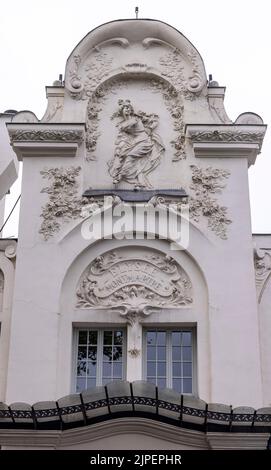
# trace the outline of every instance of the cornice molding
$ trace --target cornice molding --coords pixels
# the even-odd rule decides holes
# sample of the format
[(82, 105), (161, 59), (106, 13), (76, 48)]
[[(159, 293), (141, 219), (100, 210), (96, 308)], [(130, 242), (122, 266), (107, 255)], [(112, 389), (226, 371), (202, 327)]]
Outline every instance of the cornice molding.
[(193, 146), (195, 157), (200, 158), (208, 158), (212, 157), (217, 158), (238, 158), (240, 157), (247, 158), (249, 166), (255, 163), (256, 157), (260, 152), (267, 126), (262, 124), (252, 125), (235, 124), (235, 125), (224, 124), (210, 125), (198, 125), (188, 124), (186, 127), (186, 136)]
[(19, 160), (21, 160), (26, 157), (59, 157), (75, 157), (78, 148), (84, 140), (85, 132), (85, 124), (52, 124), (12, 123), (7, 125), (10, 138), (11, 144)]

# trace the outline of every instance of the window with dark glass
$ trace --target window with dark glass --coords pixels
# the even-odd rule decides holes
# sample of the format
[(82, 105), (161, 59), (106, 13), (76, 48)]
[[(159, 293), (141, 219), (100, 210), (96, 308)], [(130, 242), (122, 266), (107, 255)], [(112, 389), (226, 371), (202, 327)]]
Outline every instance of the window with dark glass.
[(180, 330), (178, 329), (170, 330), (150, 329), (145, 332), (145, 357), (144, 364), (146, 380), (153, 383), (162, 388), (166, 387), (171, 388), (178, 392), (192, 394), (193, 390), (193, 331), (188, 329)]
[(79, 392), (85, 389), (105, 384), (113, 380), (120, 380), (124, 379), (124, 355), (125, 351), (124, 346), (125, 335), (123, 329), (81, 329), (77, 331), (77, 345), (76, 372), (76, 391)]

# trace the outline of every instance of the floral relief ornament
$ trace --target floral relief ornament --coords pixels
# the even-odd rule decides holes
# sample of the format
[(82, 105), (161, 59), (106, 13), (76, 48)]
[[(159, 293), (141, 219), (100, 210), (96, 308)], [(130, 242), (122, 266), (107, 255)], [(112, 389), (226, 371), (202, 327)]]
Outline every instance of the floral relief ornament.
[(82, 208), (90, 203), (89, 199), (87, 198), (78, 197), (78, 185), (77, 178), (79, 175), (81, 167), (69, 167), (67, 168), (59, 167), (46, 169), (40, 172), (43, 178), (50, 181), (50, 185), (42, 189), (40, 193), (47, 193), (49, 196), (49, 200), (42, 209), (41, 217), (43, 218), (39, 233), (43, 235), (44, 239), (47, 240), (61, 229), (61, 224), (70, 220), (79, 218), (81, 215)]
[(109, 93), (116, 94), (117, 90), (127, 88), (127, 83), (125, 80), (117, 79), (113, 79), (108, 82), (102, 84), (97, 87), (92, 94), (88, 102), (87, 109), (86, 132), (86, 144), (87, 154), (86, 161), (95, 161), (96, 159), (95, 152), (99, 137), (100, 137), (101, 133), (99, 126), (100, 117), (99, 116), (102, 109), (102, 105), (104, 105), (108, 98)]
[(146, 88), (149, 88), (152, 92), (157, 93), (161, 93), (166, 107), (170, 114), (173, 120), (173, 126), (176, 136), (175, 138), (171, 140), (171, 144), (174, 150), (174, 155), (172, 159), (173, 162), (181, 160), (186, 159), (185, 146), (185, 124), (183, 119), (184, 109), (181, 98), (180, 93), (172, 85), (168, 84), (165, 80), (157, 79), (151, 79)]
[(71, 97), (77, 100), (84, 100), (89, 99), (94, 91), (98, 86), (108, 75), (113, 59), (106, 52), (94, 51), (90, 60), (82, 69), (81, 65), (82, 61), (80, 55), (74, 55), (72, 59), (72, 64), (69, 73), (69, 82)]
[(196, 53), (192, 50), (188, 53), (192, 66), (192, 73), (187, 80), (184, 74), (184, 60), (182, 54), (178, 48), (174, 48), (164, 56), (160, 58), (160, 64), (162, 68), (162, 75), (166, 77), (172, 84), (181, 94), (184, 98), (191, 101), (195, 99), (201, 92), (203, 88), (204, 83), (201, 77), (200, 68), (198, 62)]
[(207, 217), (208, 222), (208, 226), (216, 235), (222, 239), (227, 239), (227, 227), (232, 221), (229, 219), (227, 214), (228, 210), (226, 206), (220, 206), (216, 199), (210, 195), (213, 194), (220, 193), (226, 185), (225, 181), (230, 175), (230, 171), (209, 167), (205, 168), (200, 168), (195, 165), (191, 165), (192, 173), (192, 183), (190, 187), (194, 193), (194, 196), (189, 197), (189, 211), (191, 218), (197, 222), (199, 222), (201, 216)]

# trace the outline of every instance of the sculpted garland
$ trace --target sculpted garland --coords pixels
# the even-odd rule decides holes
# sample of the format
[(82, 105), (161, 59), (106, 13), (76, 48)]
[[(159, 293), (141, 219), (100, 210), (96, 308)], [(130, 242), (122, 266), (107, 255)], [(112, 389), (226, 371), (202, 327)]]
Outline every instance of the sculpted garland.
[(209, 167), (205, 168), (200, 168), (195, 165), (191, 165), (192, 173), (192, 183), (189, 188), (194, 192), (194, 196), (189, 197), (189, 208), (190, 216), (198, 223), (201, 216), (207, 217), (208, 223), (208, 227), (218, 236), (223, 239), (227, 239), (227, 225), (232, 222), (228, 217), (227, 213), (228, 209), (224, 206), (220, 206), (215, 198), (211, 197), (211, 194), (220, 193), (226, 184), (225, 181), (230, 175), (230, 171)]
[(90, 203), (87, 198), (78, 197), (78, 183), (76, 179), (80, 173), (81, 167), (70, 167), (66, 168), (60, 167), (46, 169), (40, 172), (43, 178), (50, 181), (50, 185), (42, 189), (40, 193), (47, 193), (49, 196), (49, 200), (42, 209), (41, 216), (43, 220), (39, 232), (47, 240), (60, 230), (62, 224), (72, 219), (78, 219), (81, 215), (82, 207)]
[(236, 129), (233, 131), (220, 131), (216, 130), (211, 132), (201, 131), (191, 132), (190, 137), (191, 141), (196, 143), (197, 142), (247, 142), (258, 143), (261, 147), (265, 131), (251, 132), (237, 131)]
[(83, 135), (82, 131), (64, 130), (52, 131), (54, 130), (33, 130), (29, 131), (23, 130), (17, 130), (12, 133), (11, 138), (11, 143), (18, 142), (24, 142), (30, 141), (41, 142), (45, 141), (52, 142), (75, 142), (82, 143), (83, 139)]
[(180, 95), (175, 88), (168, 83), (163, 80), (159, 79), (153, 79), (148, 82), (145, 88), (149, 89), (155, 93), (161, 93), (166, 106), (173, 120), (173, 128), (177, 136), (170, 142), (174, 149), (174, 156), (172, 159), (173, 162), (181, 160), (186, 159), (185, 146), (185, 124), (183, 119), (184, 107), (182, 103)]
[[(78, 184), (77, 179), (81, 169), (80, 167), (73, 167), (61, 168), (52, 168), (41, 171), (42, 177), (49, 180), (51, 184), (40, 191), (49, 195), (49, 200), (42, 209), (41, 216), (43, 220), (39, 231), (46, 241), (60, 230), (62, 223), (66, 223), (70, 220), (89, 217), (96, 211), (104, 207), (104, 201), (96, 198), (84, 198), (78, 196)], [(225, 181), (230, 175), (230, 171), (209, 167), (205, 169), (192, 165), (192, 183), (190, 187), (194, 194), (188, 198), (190, 216), (194, 221), (199, 222), (201, 217), (206, 217), (208, 221), (208, 227), (219, 237), (223, 239), (227, 239), (227, 227), (231, 222), (227, 214), (228, 210), (225, 206), (220, 206), (215, 198), (210, 195), (221, 192), (225, 185)], [(173, 202), (181, 212), (181, 206), (184, 202), (173, 201), (171, 198), (155, 197), (150, 200), (149, 204), (159, 207), (168, 208)], [(124, 172), (130, 169), (130, 161), (123, 159), (123, 166), (118, 163), (119, 154), (117, 154), (116, 160), (113, 159), (111, 164), (112, 172), (116, 170), (116, 174), (126, 177)], [(111, 203), (113, 206), (122, 202), (118, 197), (113, 197)], [(143, 173), (144, 169), (140, 167), (137, 169)], [(128, 172), (127, 178), (131, 175)], [(145, 177), (144, 173), (140, 176)]]

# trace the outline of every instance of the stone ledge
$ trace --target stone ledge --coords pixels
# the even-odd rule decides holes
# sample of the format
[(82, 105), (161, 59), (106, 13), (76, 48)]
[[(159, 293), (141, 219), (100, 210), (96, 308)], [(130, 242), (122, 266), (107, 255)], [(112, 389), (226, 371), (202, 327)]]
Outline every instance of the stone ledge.
[(8, 130), (12, 147), (16, 154), (19, 160), (28, 157), (75, 157), (78, 148), (84, 139), (85, 124), (62, 124), (22, 123), (12, 123), (7, 125)]
[(248, 165), (254, 164), (257, 156), (260, 152), (263, 140), (266, 130), (266, 125), (261, 124), (253, 125), (248, 124), (246, 125), (241, 124), (229, 125), (196, 125), (188, 124), (186, 127), (186, 136), (192, 144), (195, 155), (198, 158), (207, 158), (211, 157), (222, 158), (236, 158), (245, 157), (248, 161)]

